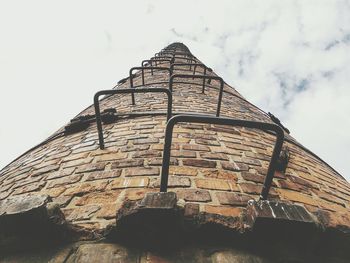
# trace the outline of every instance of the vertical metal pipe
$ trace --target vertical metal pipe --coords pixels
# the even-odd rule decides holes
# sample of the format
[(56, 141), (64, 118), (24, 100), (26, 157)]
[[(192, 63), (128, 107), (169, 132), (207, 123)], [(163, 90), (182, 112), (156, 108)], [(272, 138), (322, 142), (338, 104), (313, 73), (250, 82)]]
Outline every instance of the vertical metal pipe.
[(104, 142), (102, 129), (101, 114), (100, 115), (99, 98), (100, 94), (101, 93), (97, 92), (94, 97), (95, 116), (96, 120), (98, 133), (99, 143), (100, 149), (104, 149)]
[[(130, 69), (129, 74), (130, 83), (130, 87), (133, 88), (133, 80), (132, 69)], [(135, 105), (135, 97), (134, 93), (131, 93), (132, 101), (132, 105)]]
[(160, 190), (160, 192), (167, 192), (168, 180), (170, 161), (171, 147), (172, 139), (172, 135), (174, 124), (175, 123), (170, 120), (167, 122), (165, 134), (165, 139), (163, 151), (163, 159), (161, 175)]
[(221, 78), (220, 84), (220, 88), (218, 101), (217, 110), (216, 116), (219, 117), (221, 108), (221, 104), (223, 93), (224, 83), (222, 79)]
[[(205, 80), (207, 79), (203, 78), (203, 81), (202, 86), (203, 84), (202, 89), (202, 94), (204, 94), (205, 88)], [(206, 66), (204, 66), (204, 75), (206, 75)]]
[(276, 132), (277, 140), (276, 140), (272, 155), (271, 160), (269, 164), (267, 174), (265, 178), (260, 197), (261, 200), (266, 200), (268, 196), (268, 195), (272, 182), (276, 168), (277, 163), (282, 147), (283, 143), (283, 139), (281, 140), (278, 138), (283, 138), (284, 138), (284, 134), (282, 129), (278, 129), (274, 131)]

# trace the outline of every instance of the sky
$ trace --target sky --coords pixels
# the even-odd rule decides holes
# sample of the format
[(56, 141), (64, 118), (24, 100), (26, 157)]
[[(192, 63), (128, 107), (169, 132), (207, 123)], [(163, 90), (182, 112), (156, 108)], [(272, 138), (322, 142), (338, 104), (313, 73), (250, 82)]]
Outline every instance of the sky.
[(278, 117), (296, 139), (323, 159), (350, 181), (350, 83), (350, 1), (232, 1), (165, 1), (72, 1), (35, 1), (0, 0), (0, 168), (49, 136), (87, 106), (91, 105), (94, 93), (99, 90), (112, 88), (119, 80), (127, 76), (130, 68), (139, 65), (142, 60), (149, 58), (172, 42), (184, 42), (197, 57), (254, 104)]

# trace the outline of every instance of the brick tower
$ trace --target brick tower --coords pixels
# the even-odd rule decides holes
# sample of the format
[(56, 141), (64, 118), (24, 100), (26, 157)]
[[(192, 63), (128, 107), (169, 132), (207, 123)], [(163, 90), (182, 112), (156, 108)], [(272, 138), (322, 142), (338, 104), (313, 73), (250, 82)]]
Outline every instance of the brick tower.
[(289, 131), (274, 115), (266, 113), (249, 102), (192, 54), (183, 43), (173, 43), (136, 67), (111, 90), (98, 91), (94, 97), (94, 104), (83, 111), (49, 138), (25, 153), (0, 171), (0, 261), (67, 262), (349, 262), (350, 186), (345, 179), (321, 159), (290, 136)]

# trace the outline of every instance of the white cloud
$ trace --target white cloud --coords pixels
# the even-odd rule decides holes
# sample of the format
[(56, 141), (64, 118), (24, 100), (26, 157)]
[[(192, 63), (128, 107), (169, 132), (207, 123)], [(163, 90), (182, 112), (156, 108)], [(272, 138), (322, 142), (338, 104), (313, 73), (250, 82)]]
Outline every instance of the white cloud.
[(327, 161), (350, 180), (349, 158), (346, 150), (350, 147), (350, 137), (347, 132), (350, 127), (350, 92), (349, 85), (350, 1), (233, 1), (159, 1), (153, 1), (16, 1), (0, 2), (0, 88), (2, 120), (0, 131), (1, 158), (0, 166), (3, 166), (23, 152), (49, 135), (92, 102), (92, 96), (97, 90), (113, 87), (118, 80), (126, 76), (130, 67), (140, 64), (141, 60), (149, 57), (171, 42), (183, 41), (195, 55), (214, 70), (251, 101), (265, 110), (275, 113), (286, 125), (297, 139)]

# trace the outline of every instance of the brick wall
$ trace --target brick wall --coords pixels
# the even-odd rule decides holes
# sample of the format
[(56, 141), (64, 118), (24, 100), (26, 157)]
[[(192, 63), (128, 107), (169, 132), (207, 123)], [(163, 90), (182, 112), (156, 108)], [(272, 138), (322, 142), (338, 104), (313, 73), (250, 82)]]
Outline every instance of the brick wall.
[[(30, 151), (0, 171), (0, 200), (17, 195), (27, 195), (48, 194), (60, 205), (68, 222), (91, 229), (102, 229), (115, 221), (115, 214), (125, 200), (139, 200), (148, 192), (159, 191), (159, 187), (166, 120), (166, 116), (144, 116), (135, 118), (123, 118), (112, 124), (103, 125), (106, 148), (99, 150), (96, 125), (92, 124), (84, 131), (54, 139), (47, 143)], [(215, 214), (232, 217), (240, 217), (245, 211), (249, 199), (258, 199), (267, 170), (275, 139), (273, 135), (258, 130), (227, 126), (181, 123), (174, 129), (169, 182), (169, 190), (176, 192), (179, 198), (184, 200), (187, 212)], [(322, 213), (327, 214), (326, 226), (350, 226), (350, 184), (322, 161), (302, 149), (292, 137), (286, 134), (287, 141), (283, 143), (290, 149), (291, 154), (286, 173), (276, 172), (268, 199), (285, 201), (300, 204), (312, 213)], [(173, 90), (173, 112), (189, 112), (215, 115), (217, 103), (219, 82), (213, 81), (206, 85), (205, 94), (201, 93), (201, 80), (186, 79), (180, 84), (175, 84)], [(101, 101), (101, 110), (108, 108), (116, 108), (118, 113), (160, 111), (165, 111), (167, 100), (164, 94), (135, 94), (136, 106), (131, 105), (131, 95), (115, 95), (107, 97)], [(221, 112), (221, 116), (242, 119), (271, 122), (270, 118), (256, 107), (245, 100), (235, 89), (225, 83)], [(145, 83), (147, 87), (167, 87), (168, 74), (164, 72), (146, 73)], [(177, 67), (174, 73), (191, 73), (187, 67)], [(83, 111), (80, 115), (95, 114), (92, 106)], [(139, 71), (134, 80), (134, 85), (141, 85), (141, 76)], [(117, 88), (129, 88), (128, 81)], [(163, 84), (147, 85), (147, 83), (165, 82)], [(185, 62), (182, 58), (175, 62)]]

